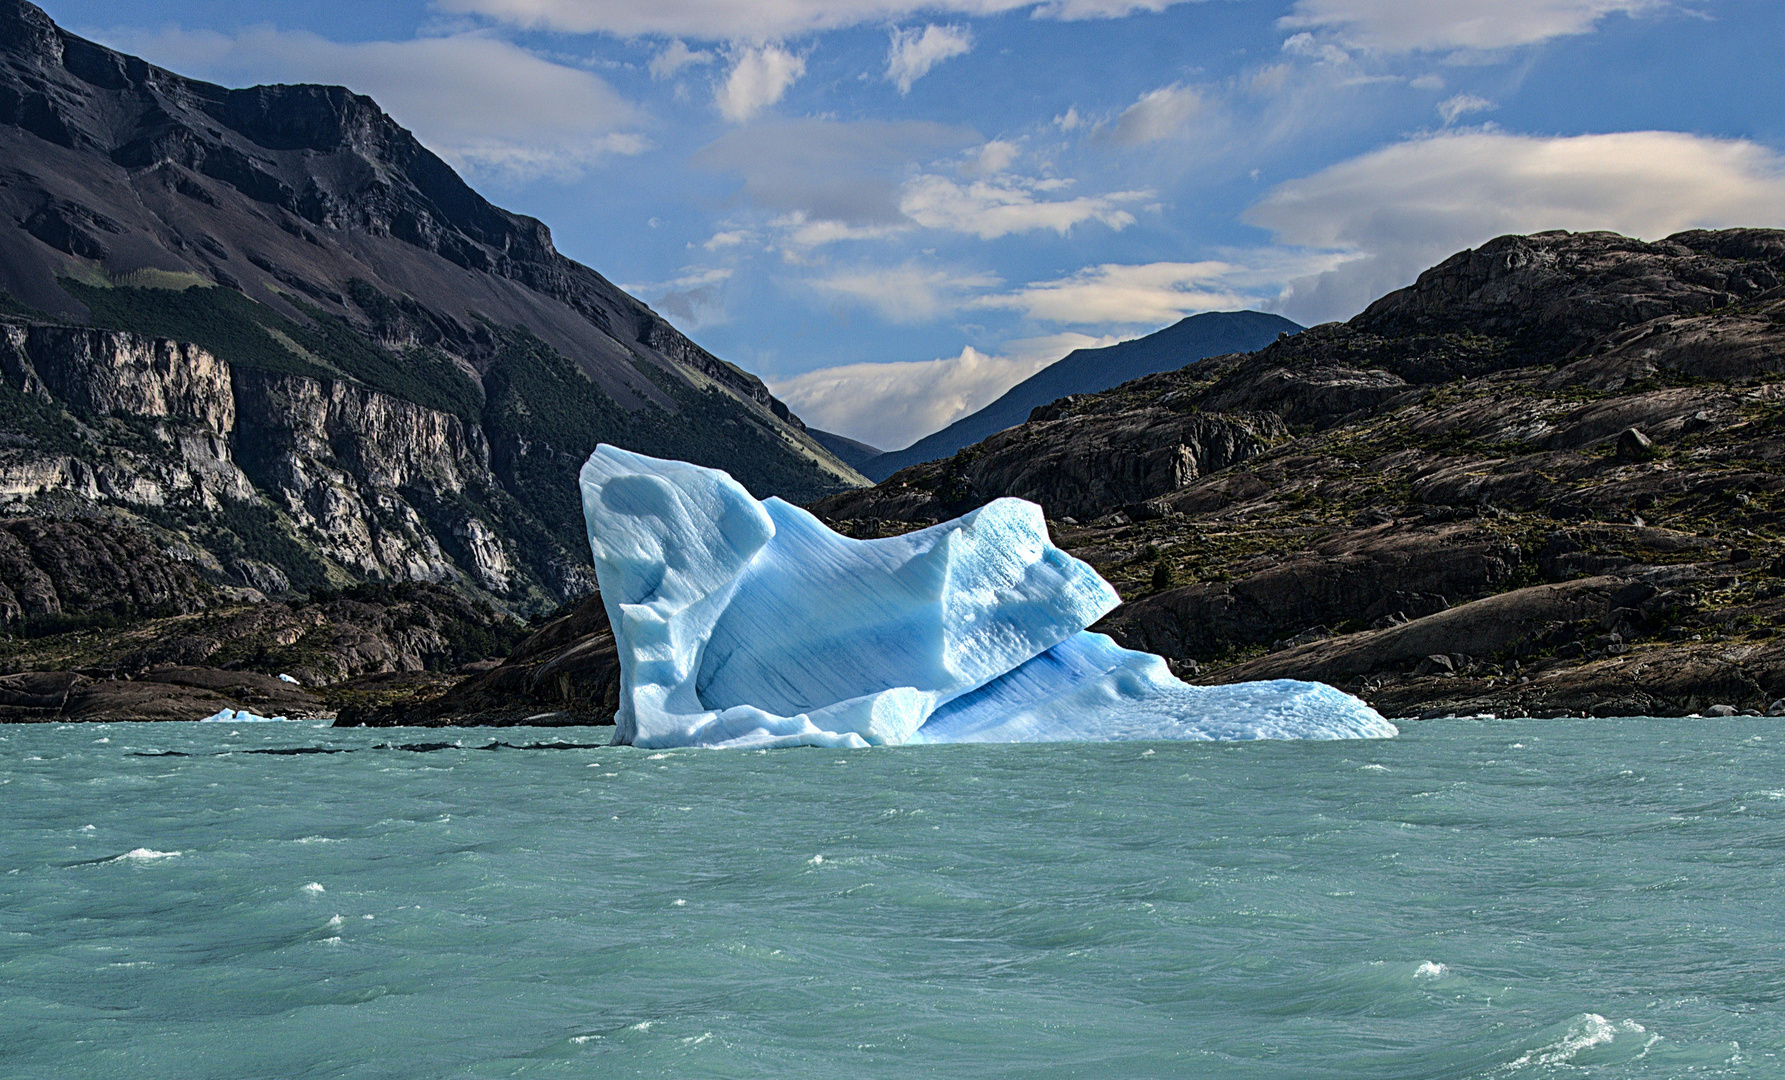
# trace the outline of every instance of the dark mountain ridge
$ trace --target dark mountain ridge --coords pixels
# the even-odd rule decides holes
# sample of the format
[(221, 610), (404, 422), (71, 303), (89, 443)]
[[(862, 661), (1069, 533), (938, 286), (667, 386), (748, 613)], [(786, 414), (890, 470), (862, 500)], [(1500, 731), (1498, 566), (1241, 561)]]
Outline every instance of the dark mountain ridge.
[(836, 434), (808, 427), (808, 434), (841, 460), (860, 471), (875, 458), (882, 456), (885, 452), (874, 446)]
[(1257, 349), (1284, 333), (1298, 333), (1303, 327), (1279, 316), (1249, 311), (1199, 313), (1144, 337), (1094, 349), (1078, 349), (1015, 386), (992, 403), (901, 450), (852, 464), (876, 482), (906, 467), (950, 455), (997, 432), (1024, 422), (1033, 409), (1067, 395), (1100, 392), (1141, 376), (1175, 368), (1206, 357)]
[[(193, 275), (230, 287), (295, 318), (303, 314), (289, 303), (294, 293), (353, 320), (373, 318), (344, 297), (342, 285), (355, 279), (433, 308), (434, 326), (402, 326), (414, 336), (448, 339), (479, 358), (477, 328), (464, 318), (467, 303), (497, 322), (521, 321), (597, 377), (648, 400), (661, 398), (647, 379), (606, 369), (644, 354), (686, 364), (786, 420), (786, 411), (756, 378), (714, 358), (596, 272), (557, 253), (545, 224), (492, 206), (370, 99), (339, 86), (285, 85), (230, 89), (183, 77), (67, 33), (26, 0), (0, 0), (0, 134), (7, 164), (0, 204), (22, 229), (0, 231), (0, 287), (26, 305), (53, 314), (84, 318), (90, 311), (58, 281), (94, 268), (120, 279), (144, 271)], [(68, 264), (26, 240), (97, 265)], [(446, 267), (496, 279), (477, 281)]]

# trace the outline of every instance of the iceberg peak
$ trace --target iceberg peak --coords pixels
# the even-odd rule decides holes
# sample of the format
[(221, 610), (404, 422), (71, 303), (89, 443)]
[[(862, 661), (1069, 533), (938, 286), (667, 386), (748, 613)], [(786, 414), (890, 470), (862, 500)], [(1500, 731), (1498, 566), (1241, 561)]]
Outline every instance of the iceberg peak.
[(1393, 736), (1395, 729), (1360, 700), (1325, 685), (1284, 681), (1215, 688), (1191, 687), (1173, 677), (1159, 657), (1124, 649), (1085, 629), (1119, 604), (1117, 593), (1090, 566), (1052, 545), (1040, 507), (1019, 499), (1000, 499), (953, 521), (896, 537), (862, 541), (839, 535), (806, 511), (774, 497), (760, 502), (722, 471), (640, 455), (602, 444), (581, 470), (580, 484), (590, 544), (622, 667), (615, 741), (644, 747), (813, 745), (839, 747), (922, 742)]

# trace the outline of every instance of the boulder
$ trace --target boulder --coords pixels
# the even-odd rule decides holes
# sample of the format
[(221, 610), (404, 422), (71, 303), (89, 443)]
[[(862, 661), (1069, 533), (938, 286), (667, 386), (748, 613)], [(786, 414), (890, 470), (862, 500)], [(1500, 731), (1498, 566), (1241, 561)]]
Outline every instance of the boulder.
[(1616, 452), (1619, 457), (1626, 460), (1647, 460), (1655, 455), (1654, 442), (1638, 428), (1630, 427), (1619, 434), (1616, 444)]

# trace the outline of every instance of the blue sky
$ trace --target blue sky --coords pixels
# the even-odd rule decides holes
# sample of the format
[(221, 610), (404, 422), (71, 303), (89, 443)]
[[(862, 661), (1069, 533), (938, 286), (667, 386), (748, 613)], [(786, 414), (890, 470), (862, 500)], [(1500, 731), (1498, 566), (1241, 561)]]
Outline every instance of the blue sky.
[(188, 74), (228, 83), (339, 81), (372, 95), (498, 204), (545, 219), (561, 249), (640, 295), (717, 354), (761, 375), (810, 423), (895, 449), (979, 407), (1072, 348), (1142, 335), (1199, 310), (1259, 307), (1308, 323), (1346, 317), (1447, 254), (1506, 232), (1607, 228), (1652, 239), (1687, 227), (1785, 224), (1785, 5), (1773, 0), (726, 0), (279, 0), (50, 0), (46, 9), (67, 27)]

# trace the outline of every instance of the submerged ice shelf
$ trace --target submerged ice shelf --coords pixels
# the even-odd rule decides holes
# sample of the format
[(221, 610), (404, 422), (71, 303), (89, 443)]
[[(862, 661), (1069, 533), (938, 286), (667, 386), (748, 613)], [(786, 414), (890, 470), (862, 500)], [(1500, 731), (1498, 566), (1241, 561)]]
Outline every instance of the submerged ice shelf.
[(581, 469), (581, 490), (592, 553), (622, 666), (615, 741), (643, 747), (859, 746), (904, 743), (1388, 737), (1397, 730), (1363, 701), (1323, 684), (1284, 680), (1217, 687), (1193, 687), (1173, 677), (1161, 657), (1122, 648), (1086, 628), (1119, 604), (1119, 596), (1091, 567), (1052, 545), (1038, 505), (1002, 498), (958, 519), (903, 536), (863, 541), (840, 536), (803, 510), (774, 497), (760, 502), (724, 472), (635, 454), (603, 444)]

